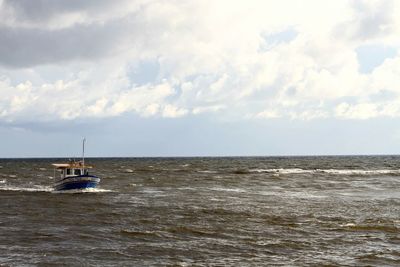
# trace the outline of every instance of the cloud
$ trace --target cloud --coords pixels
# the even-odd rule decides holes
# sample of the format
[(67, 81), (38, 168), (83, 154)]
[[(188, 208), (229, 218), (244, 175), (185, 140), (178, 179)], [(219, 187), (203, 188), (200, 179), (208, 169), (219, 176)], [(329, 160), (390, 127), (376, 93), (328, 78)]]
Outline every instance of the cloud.
[(49, 30), (20, 28), (0, 27), (1, 42), (0, 49), (1, 64), (10, 67), (18, 68), (25, 67), (32, 67), (44, 64), (60, 64), (66, 61), (77, 60), (94, 60), (108, 55), (118, 48), (118, 43), (123, 37), (118, 24), (107, 24), (107, 26), (102, 27), (90, 25), (84, 25), (58, 30)]
[(34, 2), (27, 0), (2, 0), (0, 3), (2, 19), (1, 24), (13, 27), (52, 29), (58, 29), (70, 27), (76, 24), (83, 24), (106, 23), (110, 20), (114, 20), (117, 18), (121, 18), (141, 8), (141, 6), (150, 1), (146, 0), (129, 1), (127, 0), (116, 0), (112, 1), (106, 0), (93, 0), (83, 1), (75, 0), (67, 1), (57, 0), (53, 1), (49, 0), (38, 0)]
[[(9, 122), (20, 121), (31, 121), (33, 117), (37, 121), (50, 121), (59, 119), (68, 120), (72, 120), (78, 118), (117, 116), (127, 112), (133, 112), (145, 116), (161, 114), (166, 117), (174, 117), (183, 115), (184, 111), (169, 104), (157, 104), (163, 103), (165, 98), (175, 93), (174, 89), (166, 82), (155, 85), (132, 86), (125, 80), (117, 75), (106, 81), (104, 87), (96, 87), (91, 87), (90, 82), (90, 75), (87, 75), (88, 81), (81, 78), (67, 82), (59, 80), (51, 84), (44, 84), (38, 87), (34, 86), (29, 82), (22, 83), (16, 86), (12, 86), (8, 80), (4, 80), (0, 81), (0, 93), (1, 99), (0, 104), (1, 108), (0, 117)], [(107, 84), (118, 85), (118, 90), (112, 90)]]
[[(2, 0), (0, 6), (0, 14), (4, 19), (0, 24), (0, 116), (3, 121), (72, 120), (79, 118), (105, 118), (132, 112), (144, 117), (164, 117), (172, 118), (204, 114), (235, 119), (257, 119), (286, 118), (301, 120), (337, 118), (364, 119), (386, 116), (400, 116), (395, 106), (400, 98), (397, 82), (400, 59), (398, 52), (400, 23), (399, 6), (395, 1), (278, 1), (195, 1), (191, 2), (177, 1), (47, 1), (12, 1)], [(359, 51), (372, 45), (380, 52), (384, 47), (391, 47), (390, 57), (366, 71), (370, 56)], [(384, 99), (375, 98), (383, 91), (390, 92), (391, 97)]]
[(392, 58), (396, 56), (396, 48), (388, 47), (380, 45), (366, 45), (358, 47), (356, 50), (358, 61), (360, 64), (360, 73), (371, 73), (373, 69), (380, 65), (388, 58)]
[(353, 1), (353, 7), (354, 17), (352, 25), (350, 28), (353, 32), (353, 37), (358, 38), (363, 40), (367, 40), (379, 38), (383, 37), (384, 38), (389, 35), (394, 33), (396, 31), (395, 24), (395, 15), (396, 17), (395, 8), (395, 1), (391, 0), (387, 0), (381, 1), (371, 0), (373, 1)]

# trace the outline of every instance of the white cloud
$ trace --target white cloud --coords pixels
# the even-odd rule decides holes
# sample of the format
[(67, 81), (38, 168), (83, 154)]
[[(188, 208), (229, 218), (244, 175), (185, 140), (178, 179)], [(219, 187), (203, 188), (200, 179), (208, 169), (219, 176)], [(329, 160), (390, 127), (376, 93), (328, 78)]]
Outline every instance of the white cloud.
[(212, 106), (212, 105), (210, 106), (194, 107), (192, 111), (193, 114), (198, 115), (196, 114), (207, 113), (212, 113), (220, 111), (226, 108), (226, 106), (220, 105), (216, 105)]
[(278, 118), (280, 117), (279, 113), (275, 110), (265, 110), (263, 111), (258, 113), (255, 117), (258, 118), (268, 118), (266, 119), (274, 118)]
[(180, 117), (186, 114), (187, 112), (187, 110), (180, 108), (177, 107), (172, 105), (166, 105), (163, 110), (162, 115), (164, 117), (169, 118), (173, 118)]
[[(389, 45), (396, 48), (400, 45), (400, 4), (394, 1), (321, 1), (317, 0), (297, 1), (156, 1), (102, 1), (74, 2), (70, 5), (43, 0), (32, 8), (29, 1), (3, 1), (0, 5), (0, 15), (4, 18), (0, 24), (0, 64), (4, 65), (0, 71), (0, 119), (30, 121), (116, 116), (132, 111), (142, 116), (180, 117), (208, 113), (267, 119), (279, 117), (304, 120), (334, 117), (356, 119), (365, 119), (383, 116), (398, 117), (400, 113), (396, 107), (400, 100), (398, 81), (400, 70), (400, 56), (386, 60), (371, 73), (360, 73), (355, 49), (363, 44)], [(144, 82), (132, 76), (130, 68), (146, 61), (157, 63), (157, 73)], [(383, 90), (391, 93), (390, 99), (374, 99)], [(282, 37), (289, 31), (295, 33), (289, 40)], [(282, 41), (269, 40), (267, 36), (274, 36)]]
[(339, 117), (354, 119), (367, 119), (375, 117), (378, 115), (378, 110), (376, 105), (371, 103), (363, 103), (354, 105), (350, 105), (347, 103), (342, 103), (336, 107), (336, 115)]

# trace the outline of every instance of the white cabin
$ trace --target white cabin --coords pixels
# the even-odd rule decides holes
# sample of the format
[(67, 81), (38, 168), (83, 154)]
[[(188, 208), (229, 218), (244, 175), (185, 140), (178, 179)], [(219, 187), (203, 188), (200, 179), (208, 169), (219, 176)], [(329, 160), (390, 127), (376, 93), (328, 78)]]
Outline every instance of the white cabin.
[(55, 168), (55, 170), (59, 170), (60, 172), (60, 178), (63, 179), (69, 177), (85, 175), (88, 175), (88, 169), (94, 168), (92, 166), (86, 165), (84, 165), (80, 160), (80, 162), (60, 163), (56, 163), (52, 164)]

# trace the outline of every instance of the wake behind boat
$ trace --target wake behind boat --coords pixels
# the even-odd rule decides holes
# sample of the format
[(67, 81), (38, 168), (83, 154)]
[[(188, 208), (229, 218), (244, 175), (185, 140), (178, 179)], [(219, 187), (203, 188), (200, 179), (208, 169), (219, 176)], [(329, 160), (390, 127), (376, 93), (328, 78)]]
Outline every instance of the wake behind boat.
[[(85, 139), (83, 139), (83, 150), (82, 161), (70, 161), (67, 163), (57, 163), (51, 164), (55, 167), (55, 171), (57, 170), (60, 171), (60, 179), (54, 184), (54, 189), (58, 191), (65, 190), (73, 190), (80, 189), (95, 188), (98, 184), (100, 182), (100, 178), (96, 176), (89, 174), (88, 169), (92, 169), (93, 167), (85, 164), (84, 155), (84, 151)], [(56, 171), (53, 175), (56, 176)]]

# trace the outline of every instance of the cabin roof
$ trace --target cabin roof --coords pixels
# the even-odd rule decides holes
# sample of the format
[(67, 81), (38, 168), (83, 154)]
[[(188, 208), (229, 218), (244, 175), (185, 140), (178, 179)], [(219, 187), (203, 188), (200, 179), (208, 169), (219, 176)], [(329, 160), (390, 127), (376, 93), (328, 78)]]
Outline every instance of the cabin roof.
[(55, 166), (56, 169), (76, 168), (83, 168), (88, 169), (93, 168), (93, 166), (84, 164), (86, 165), (82, 166), (84, 165), (80, 162), (73, 162), (69, 163), (54, 163), (51, 165)]

